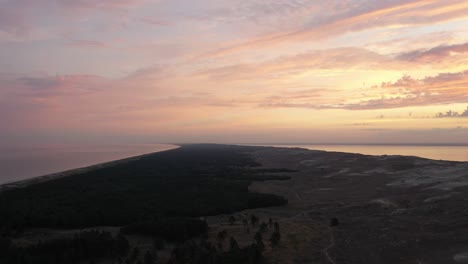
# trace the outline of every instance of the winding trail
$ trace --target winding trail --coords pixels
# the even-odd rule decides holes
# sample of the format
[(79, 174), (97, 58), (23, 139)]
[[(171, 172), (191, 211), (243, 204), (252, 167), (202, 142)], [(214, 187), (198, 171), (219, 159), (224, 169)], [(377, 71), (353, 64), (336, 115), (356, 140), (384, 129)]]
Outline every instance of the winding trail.
[[(335, 246), (335, 238), (333, 229), (331, 227), (327, 226), (328, 231), (329, 229), (330, 235), (330, 244), (325, 248), (322, 251), (326, 258), (328, 262), (332, 264), (336, 264), (336, 262), (332, 259), (330, 255), (329, 250)], [(303, 205), (305, 207), (306, 205), (301, 193), (295, 189), (292, 189), (295, 195), (298, 199)], [(306, 211), (302, 211), (296, 215), (291, 218), (293, 219), (305, 216), (307, 212)]]
[(324, 249), (323, 248), (323, 253), (328, 261), (329, 262), (333, 264), (336, 264), (336, 262), (330, 257), (329, 250), (335, 246), (335, 237), (332, 228), (328, 227), (327, 228), (329, 229), (330, 233), (330, 242), (329, 246)]

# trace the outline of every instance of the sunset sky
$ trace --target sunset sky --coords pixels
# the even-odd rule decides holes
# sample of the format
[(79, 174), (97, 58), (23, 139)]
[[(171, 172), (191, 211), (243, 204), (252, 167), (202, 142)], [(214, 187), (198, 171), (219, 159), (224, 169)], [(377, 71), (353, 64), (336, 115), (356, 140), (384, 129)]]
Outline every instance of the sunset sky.
[(279, 143), (468, 143), (468, 0), (417, 1), (389, 0), (109, 0), (0, 0), (0, 144), (115, 142), (127, 143), (180, 142)]

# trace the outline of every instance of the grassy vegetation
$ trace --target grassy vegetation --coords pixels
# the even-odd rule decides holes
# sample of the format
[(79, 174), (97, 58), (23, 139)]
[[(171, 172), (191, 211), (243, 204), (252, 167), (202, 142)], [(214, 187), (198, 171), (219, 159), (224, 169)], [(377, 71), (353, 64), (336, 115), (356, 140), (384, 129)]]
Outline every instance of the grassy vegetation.
[(247, 192), (251, 181), (272, 179), (283, 180), (290, 177), (264, 174), (275, 172), (289, 172), (281, 169), (267, 170), (258, 169), (259, 164), (255, 163), (246, 153), (260, 147), (249, 147), (218, 145), (188, 145), (177, 149), (149, 155), (137, 160), (33, 185), (25, 188), (13, 189), (0, 194), (0, 235), (10, 237), (20, 233), (24, 228), (37, 227), (66, 228), (79, 228), (97, 226), (125, 226), (121, 231), (129, 233), (144, 233), (173, 241), (182, 241), (206, 232), (206, 223), (192, 217), (230, 213), (244, 209), (280, 205), (287, 203), (284, 198), (273, 195)]

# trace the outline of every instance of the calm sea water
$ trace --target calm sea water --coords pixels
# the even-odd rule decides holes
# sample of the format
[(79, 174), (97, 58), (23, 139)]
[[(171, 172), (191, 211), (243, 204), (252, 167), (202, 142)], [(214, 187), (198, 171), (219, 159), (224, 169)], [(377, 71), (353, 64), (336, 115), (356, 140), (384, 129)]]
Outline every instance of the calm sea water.
[(440, 160), (463, 161), (468, 161), (468, 146), (429, 146), (397, 145), (310, 145), (305, 144), (301, 145), (269, 145), (267, 146), (288, 147), (297, 147), (315, 150), (335, 151), (340, 152), (359, 153), (369, 155), (400, 155), (417, 156), (431, 159)]
[(90, 146), (53, 146), (28, 148), (24, 147), (4, 147), (0, 148), (0, 184), (27, 179), (35, 177), (93, 165), (140, 155), (172, 149), (178, 147), (173, 145), (157, 144), (135, 144), (133, 145), (112, 145)]

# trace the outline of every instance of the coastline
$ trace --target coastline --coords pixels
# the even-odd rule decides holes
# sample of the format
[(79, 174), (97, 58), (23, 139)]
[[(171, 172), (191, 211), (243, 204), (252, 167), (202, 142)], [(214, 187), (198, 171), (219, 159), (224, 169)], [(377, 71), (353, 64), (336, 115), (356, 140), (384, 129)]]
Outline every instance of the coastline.
[(75, 175), (88, 172), (94, 170), (108, 167), (137, 160), (153, 154), (171, 150), (176, 149), (180, 147), (180, 145), (170, 144), (174, 147), (159, 151), (148, 153), (130, 157), (110, 161), (77, 168), (75, 168), (55, 173), (48, 174), (37, 176), (27, 179), (16, 181), (8, 182), (0, 184), (0, 193), (6, 190), (17, 188), (23, 188), (35, 184), (57, 179), (61, 178)]
[(456, 146), (452, 145), (398, 145), (372, 144), (374, 145), (366, 144), (287, 144), (249, 144), (249, 146), (263, 146), (291, 148), (301, 148), (311, 150), (317, 150), (331, 152), (337, 152), (358, 154), (374, 156), (409, 156), (416, 157), (438, 161), (468, 162), (468, 150), (467, 146), (459, 145)]
[[(26, 187), (35, 184), (83, 173), (98, 169), (112, 166), (141, 159), (146, 156), (165, 151), (176, 149), (186, 144), (170, 144), (174, 147), (168, 149), (120, 159), (110, 161), (71, 169), (59, 172), (42, 175), (22, 180), (3, 183), (0, 183), (0, 193), (6, 190)], [(354, 154), (377, 157), (404, 157), (430, 160), (435, 162), (439, 161), (444, 162), (464, 163), (468, 161), (454, 160), (443, 160), (419, 156), (402, 154), (369, 154), (356, 152), (336, 150), (312, 149), (307, 146), (320, 146), (315, 144), (305, 145), (298, 144), (280, 145), (247, 144), (234, 144), (232, 145), (245, 146), (256, 146), (271, 147), (279, 149), (288, 149), (292, 150), (297, 149), (301, 149), (307, 151), (316, 151), (332, 153)]]
[[(8, 202), (3, 204), (15, 218), (17, 214), (16, 208), (22, 209), (25, 200), (39, 217), (49, 208), (53, 208), (71, 222), (69, 227), (53, 226), (49, 229), (28, 229), (28, 233), (17, 239), (17, 243), (58, 238), (57, 234), (70, 237), (77, 232), (74, 220), (82, 216), (90, 218), (80, 226), (95, 226), (105, 231), (117, 229), (106, 229), (116, 223), (94, 222), (93, 213), (101, 210), (112, 222), (124, 211), (125, 215), (138, 216), (132, 208), (138, 207), (145, 211), (149, 204), (155, 201), (154, 210), (165, 208), (171, 212), (183, 212), (192, 214), (184, 208), (193, 208), (192, 200), (197, 202), (198, 193), (188, 200), (182, 190), (195, 189), (205, 192), (198, 181), (184, 181), (198, 175), (211, 178), (217, 184), (207, 184), (220, 197), (225, 194), (224, 188), (237, 188), (229, 182), (222, 187), (218, 186), (217, 171), (227, 171), (225, 179), (245, 182), (245, 176), (254, 177), (245, 189), (251, 194), (235, 193), (237, 197), (269, 195), (282, 197), (288, 202), (280, 205), (238, 208), (231, 213), (203, 213), (209, 227), (207, 237), (212, 241), (217, 241), (217, 234), (225, 229), (242, 247), (250, 245), (252, 236), (240, 221), (254, 215), (263, 220), (273, 219), (281, 225), (282, 247), (264, 251), (264, 256), (272, 262), (292, 264), (290, 256), (294, 255), (298, 263), (307, 263), (312, 259), (325, 263), (333, 263), (336, 258), (349, 259), (351, 263), (368, 263), (368, 256), (378, 252), (386, 257), (372, 262), (378, 264), (399, 263), (401, 259), (421, 259), (429, 257), (437, 263), (453, 263), (449, 261), (466, 253), (466, 240), (463, 234), (467, 232), (466, 195), (468, 191), (468, 162), (443, 161), (403, 155), (372, 155), (281, 147), (249, 147), (238, 145), (182, 144), (175, 152), (166, 153), (169, 157), (160, 160), (157, 154), (141, 160), (147, 154), (107, 163), (97, 164), (101, 168), (122, 162), (132, 168), (121, 177), (115, 177), (116, 170), (107, 167), (93, 175), (103, 175), (106, 180), (102, 181), (93, 177), (61, 184), (48, 184), (45, 179), (29, 192), (14, 188), (11, 192), (20, 194), (7, 197), (21, 206)], [(179, 168), (181, 162), (185, 165), (185, 177), (180, 181), (165, 181), (163, 177), (152, 177), (152, 172), (167, 168), (167, 178), (178, 177), (178, 173), (171, 174), (172, 169)], [(147, 237), (137, 235), (128, 235), (131, 245), (137, 246), (147, 243)], [(257, 164), (249, 172), (235, 169), (242, 164)], [(161, 258), (166, 260), (170, 258), (170, 250), (158, 253)], [(290, 178), (282, 180), (262, 176), (285, 176)], [(330, 227), (330, 219), (339, 219), (339, 224)], [(23, 209), (23, 217), (29, 217), (30, 209)], [(229, 223), (227, 218), (231, 215), (238, 223)], [(136, 171), (147, 177), (134, 177)], [(134, 186), (129, 193), (124, 186)], [(448, 247), (438, 247), (438, 243), (445, 243)], [(199, 166), (213, 163), (219, 162), (213, 166)], [(250, 161), (243, 160), (247, 153)], [(267, 229), (266, 238), (272, 234)], [(151, 196), (140, 197), (146, 192)], [(119, 202), (106, 197), (115, 197)], [(81, 174), (72, 179), (79, 180)], [(174, 195), (179, 195), (179, 199), (174, 199)], [(210, 203), (216, 199), (206, 199)], [(170, 185), (161, 187), (165, 182)]]

